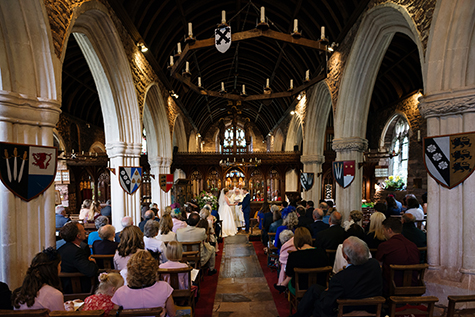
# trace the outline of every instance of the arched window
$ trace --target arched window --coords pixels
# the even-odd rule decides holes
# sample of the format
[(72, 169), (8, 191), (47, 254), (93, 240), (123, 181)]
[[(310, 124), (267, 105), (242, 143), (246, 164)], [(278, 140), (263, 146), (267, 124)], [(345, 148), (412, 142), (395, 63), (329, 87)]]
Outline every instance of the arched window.
[(246, 153), (246, 145), (245, 133), (243, 129), (239, 127), (233, 128), (235, 127), (230, 127), (225, 131), (224, 136), (224, 140), (222, 152), (225, 153), (233, 153), (234, 146), (236, 143), (236, 153)]
[(409, 126), (406, 120), (402, 117), (397, 117), (393, 130), (391, 144), (390, 152), (393, 156), (390, 160), (390, 174), (394, 176), (400, 176), (403, 180), (406, 185), (407, 183), (408, 166), (409, 148)]

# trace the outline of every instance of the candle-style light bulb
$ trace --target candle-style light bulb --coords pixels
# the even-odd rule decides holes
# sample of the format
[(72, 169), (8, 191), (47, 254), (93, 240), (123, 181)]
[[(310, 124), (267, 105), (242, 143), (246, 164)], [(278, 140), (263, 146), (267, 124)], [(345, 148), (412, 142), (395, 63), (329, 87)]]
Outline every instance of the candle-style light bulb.
[(290, 89), (293, 89), (293, 79), (290, 79)]
[(189, 70), (189, 62), (187, 61), (186, 63), (185, 72), (187, 72), (188, 74)]
[(267, 78), (266, 81), (266, 88), (269, 88), (269, 78)]
[(224, 91), (225, 90), (224, 87), (224, 82), (221, 82), (221, 90)]
[(174, 61), (173, 56), (170, 56), (170, 66), (173, 66), (174, 65)]
[(224, 10), (222, 10), (222, 14), (221, 23), (224, 24), (226, 23), (226, 11)]
[(201, 87), (201, 77), (198, 77), (198, 87)]
[(309, 80), (309, 75), (310, 77), (309, 73), (309, 70), (307, 70), (306, 73), (305, 80)]
[(177, 53), (180, 54), (182, 53), (181, 44), (179, 41), (177, 44)]
[(325, 28), (323, 25), (321, 28), (321, 38), (322, 40), (325, 39)]
[(192, 27), (192, 23), (190, 23), (192, 22), (188, 23), (188, 35), (191, 39), (193, 36)]
[(294, 23), (293, 32), (296, 33), (298, 32), (298, 19), (294, 19)]
[(260, 10), (260, 21), (261, 23), (265, 23), (265, 8), (263, 5)]
[(246, 93), (245, 86), (243, 83), (242, 88), (242, 94), (245, 95)]

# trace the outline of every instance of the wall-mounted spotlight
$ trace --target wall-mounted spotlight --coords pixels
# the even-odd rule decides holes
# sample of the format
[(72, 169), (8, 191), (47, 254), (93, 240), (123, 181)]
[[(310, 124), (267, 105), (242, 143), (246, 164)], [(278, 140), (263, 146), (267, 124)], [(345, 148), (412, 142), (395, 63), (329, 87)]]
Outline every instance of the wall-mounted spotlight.
[(137, 46), (140, 48), (141, 52), (145, 53), (146, 51), (147, 53), (148, 49), (145, 45), (144, 43), (140, 42), (141, 43), (137, 43)]
[(290, 113), (290, 115), (294, 115), (295, 113), (296, 112), (292, 110)]
[(178, 96), (174, 91), (175, 90), (172, 90), (169, 92), (170, 96), (175, 97), (173, 98), (178, 99), (179, 98), (179, 94)]

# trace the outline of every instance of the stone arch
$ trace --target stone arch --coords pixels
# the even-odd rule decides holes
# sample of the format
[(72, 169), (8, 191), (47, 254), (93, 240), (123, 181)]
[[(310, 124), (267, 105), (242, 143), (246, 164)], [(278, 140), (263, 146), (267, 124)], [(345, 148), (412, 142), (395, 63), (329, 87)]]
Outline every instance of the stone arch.
[(273, 147), (273, 151), (274, 151), (278, 152), (283, 150), (284, 136), (281, 129), (279, 128), (276, 132), (274, 138)]
[(66, 147), (66, 145), (63, 138), (59, 132), (55, 127), (53, 130), (53, 133), (54, 143), (57, 143), (58, 145), (58, 153), (61, 152), (63, 152), (67, 150)]
[(294, 146), (297, 145), (300, 151), (302, 147), (303, 136), (302, 129), (302, 123), (300, 117), (296, 115), (294, 115), (291, 120), (288, 130), (286, 138), (285, 147), (285, 151), (294, 151)]
[(173, 149), (176, 145), (178, 147), (178, 151), (182, 152), (186, 152), (187, 150), (187, 145), (185, 128), (182, 117), (178, 115), (175, 120), (174, 128), (173, 133)]
[(94, 153), (106, 153), (106, 149), (103, 143), (98, 141), (96, 141), (91, 146), (90, 145), (89, 152)]
[(391, 133), (398, 118), (402, 117), (409, 125), (410, 127), (410, 122), (407, 117), (406, 114), (400, 111), (396, 110), (394, 114), (388, 119), (382, 131), (379, 142), (379, 150), (383, 152), (388, 148), (389, 148), (391, 141)]
[(368, 112), (374, 85), (381, 63), (395, 33), (399, 32), (405, 34), (414, 41), (418, 49), (422, 65), (424, 60), (422, 44), (415, 24), (404, 7), (389, 3), (377, 6), (365, 14), (351, 50), (341, 83), (340, 91), (336, 107), (335, 128), (335, 139), (354, 137), (365, 138)]
[(196, 132), (193, 129), (190, 134), (188, 145), (188, 152), (198, 152), (198, 140)]

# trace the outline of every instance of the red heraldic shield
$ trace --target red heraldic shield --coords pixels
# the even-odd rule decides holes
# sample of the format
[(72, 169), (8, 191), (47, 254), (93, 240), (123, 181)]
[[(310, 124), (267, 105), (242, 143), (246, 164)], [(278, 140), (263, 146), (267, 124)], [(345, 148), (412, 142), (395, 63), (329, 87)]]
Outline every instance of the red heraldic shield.
[(159, 177), (160, 186), (163, 191), (168, 192), (172, 187), (174, 183), (174, 175), (172, 174), (160, 174)]
[(354, 160), (352, 161), (337, 161), (333, 162), (332, 167), (333, 165), (333, 174), (336, 181), (341, 187), (345, 188), (347, 187), (353, 182), (355, 174), (355, 162)]

